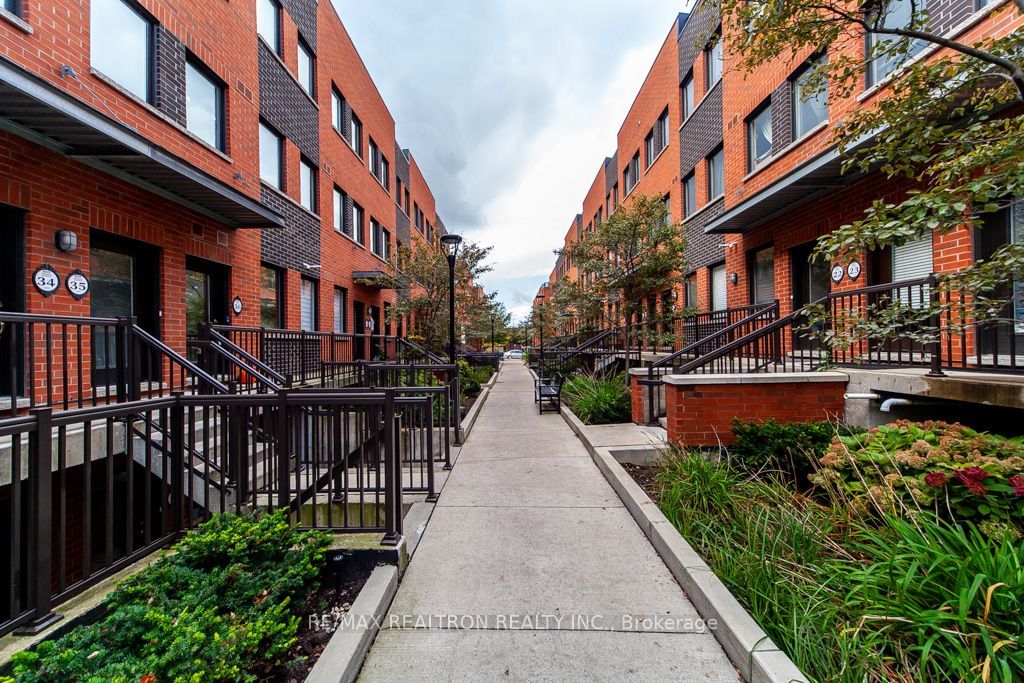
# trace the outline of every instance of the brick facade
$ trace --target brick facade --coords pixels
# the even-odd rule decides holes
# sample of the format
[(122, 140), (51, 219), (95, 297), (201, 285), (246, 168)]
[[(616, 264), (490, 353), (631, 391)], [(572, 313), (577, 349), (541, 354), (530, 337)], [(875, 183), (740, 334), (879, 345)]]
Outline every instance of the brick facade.
[[(837, 419), (843, 417), (845, 406), (844, 395), (847, 378), (840, 373), (817, 373), (808, 382), (805, 377), (790, 379), (783, 375), (759, 375), (730, 378), (722, 376), (712, 380), (693, 375), (691, 384), (676, 383), (684, 378), (688, 383), (691, 378), (677, 377), (665, 387), (669, 442), (682, 447), (714, 447), (733, 444), (732, 421), (738, 417), (746, 421), (774, 420), (782, 423)], [(634, 421), (642, 409), (634, 398)]]

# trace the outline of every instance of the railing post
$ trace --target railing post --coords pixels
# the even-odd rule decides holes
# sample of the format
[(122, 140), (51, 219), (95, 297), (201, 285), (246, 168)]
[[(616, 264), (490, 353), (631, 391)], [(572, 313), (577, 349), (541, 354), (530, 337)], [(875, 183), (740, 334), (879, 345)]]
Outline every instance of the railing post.
[(185, 412), (182, 400), (183, 393), (179, 391), (173, 393), (174, 403), (170, 410), (170, 420), (171, 490), (171, 512), (172, 516), (171, 531), (177, 531), (182, 528), (184, 507), (183, 508), (185, 490), (184, 485), (185, 468), (184, 463), (185, 441)]
[(383, 414), (385, 476), (385, 533), (381, 544), (391, 546), (399, 544), (402, 533), (401, 507), (402, 503), (401, 467), (398, 461), (394, 430), (395, 424), (395, 397), (394, 390), (388, 389), (384, 391), (385, 403)]
[(933, 275), (928, 278), (928, 285), (930, 289), (931, 304), (933, 309), (932, 324), (935, 330), (935, 339), (931, 346), (931, 365), (928, 376), (933, 377), (945, 377), (946, 375), (943, 369), (941, 313), (939, 308), (941, 304), (941, 298), (937, 279)]
[(32, 409), (31, 413), (36, 419), (35, 430), (29, 434), (29, 518), (30, 538), (28, 564), (34, 571), (24, 573), (23, 576), (32, 576), (28, 601), (33, 610), (33, 619), (15, 631), (19, 634), (32, 634), (40, 632), (63, 617), (52, 612), (52, 547), (52, 409), (48, 407)]
[(278, 401), (277, 447), (278, 465), (278, 508), (285, 508), (290, 504), (289, 475), (291, 436), (289, 429), (288, 399), (290, 391), (286, 389), (278, 393)]

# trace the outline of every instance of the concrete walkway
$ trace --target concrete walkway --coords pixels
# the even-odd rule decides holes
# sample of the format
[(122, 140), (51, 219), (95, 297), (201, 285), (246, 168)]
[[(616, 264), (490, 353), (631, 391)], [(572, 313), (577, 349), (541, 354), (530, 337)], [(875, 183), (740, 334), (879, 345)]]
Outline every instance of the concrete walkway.
[(581, 444), (559, 415), (537, 415), (531, 375), (520, 362), (507, 362), (452, 472), (361, 674), (361, 681), (425, 680), (430, 681), (618, 681), (626, 679), (693, 681), (735, 681), (739, 678), (713, 635), (703, 628), (696, 611)]

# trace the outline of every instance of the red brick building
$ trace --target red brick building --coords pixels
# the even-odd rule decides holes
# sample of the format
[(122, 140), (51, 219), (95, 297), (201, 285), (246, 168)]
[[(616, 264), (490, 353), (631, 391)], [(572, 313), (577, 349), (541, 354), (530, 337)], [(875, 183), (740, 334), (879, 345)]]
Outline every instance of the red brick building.
[[(386, 311), (396, 292), (359, 283), (382, 269), (396, 245), (444, 232), (430, 189), (412, 155), (397, 143), (394, 120), (331, 3), (308, 0), (254, 0), (242, 3), (169, 2), (165, 0), (4, 0), (0, 18), (0, 311), (102, 317), (134, 316), (141, 327), (181, 354), (201, 322), (346, 333), (399, 334), (402, 326), (388, 324)], [(86, 349), (80, 363), (86, 376), (104, 363)], [(10, 334), (0, 344), (4, 356), (26, 341)], [(12, 373), (4, 373), (0, 395), (11, 395)]]

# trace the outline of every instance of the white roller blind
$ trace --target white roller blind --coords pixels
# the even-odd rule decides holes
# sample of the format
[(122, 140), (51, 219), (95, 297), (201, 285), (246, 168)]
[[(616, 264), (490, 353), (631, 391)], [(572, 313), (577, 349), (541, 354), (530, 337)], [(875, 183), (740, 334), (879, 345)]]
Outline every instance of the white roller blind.
[(713, 310), (723, 310), (727, 308), (727, 286), (726, 269), (725, 264), (712, 268), (711, 278), (712, 292), (711, 306)]
[(301, 329), (305, 331), (312, 331), (316, 330), (315, 323), (314, 284), (311, 280), (303, 279), (301, 283), (300, 316)]
[(772, 303), (775, 299), (774, 274), (774, 249), (770, 247), (759, 251), (754, 255), (753, 272), (754, 304)]
[[(892, 247), (893, 261), (893, 280), (896, 282), (926, 278), (933, 273), (933, 249), (931, 236), (901, 245)], [(914, 288), (910, 293), (904, 291), (898, 292), (899, 299), (914, 306), (923, 305), (922, 297), (927, 296), (927, 289)]]

